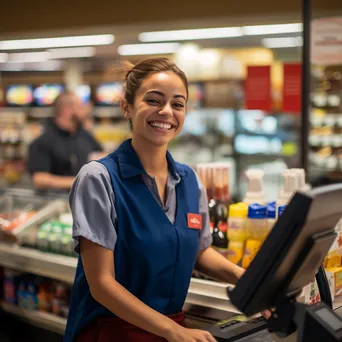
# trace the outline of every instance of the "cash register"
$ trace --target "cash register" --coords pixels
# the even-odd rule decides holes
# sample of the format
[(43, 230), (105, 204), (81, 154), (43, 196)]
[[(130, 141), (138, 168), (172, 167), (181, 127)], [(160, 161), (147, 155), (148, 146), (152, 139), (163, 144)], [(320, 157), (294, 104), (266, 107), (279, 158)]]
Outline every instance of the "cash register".
[[(267, 309), (272, 309), (272, 316), (268, 321), (261, 317), (250, 319), (244, 322), (237, 320), (232, 320), (213, 325), (209, 330), (218, 341), (253, 341), (252, 336), (260, 336), (268, 331), (276, 334), (280, 337), (286, 337), (297, 331), (298, 342), (329, 342), (342, 341), (342, 319), (332, 311), (330, 294), (322, 265), (324, 259), (336, 237), (335, 227), (342, 216), (342, 183), (318, 188), (306, 193), (296, 193), (277, 222), (249, 267), (233, 289), (228, 289), (228, 294), (232, 304), (242, 312), (246, 317), (250, 317)], [(311, 306), (297, 302), (297, 298), (305, 285), (309, 284), (315, 277), (320, 281), (319, 287), (324, 300)], [(258, 337), (257, 341), (264, 341)]]

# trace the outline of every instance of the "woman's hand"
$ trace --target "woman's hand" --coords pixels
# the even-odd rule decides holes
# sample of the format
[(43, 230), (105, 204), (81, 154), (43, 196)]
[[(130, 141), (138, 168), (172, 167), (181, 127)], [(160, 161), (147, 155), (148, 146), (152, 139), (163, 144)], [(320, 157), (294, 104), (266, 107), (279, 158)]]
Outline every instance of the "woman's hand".
[(261, 312), (261, 314), (264, 318), (268, 320), (271, 316), (272, 314), (273, 313), (269, 310), (265, 310)]
[(216, 342), (215, 338), (208, 332), (203, 330), (192, 329), (188, 329), (181, 326), (176, 327), (178, 328), (171, 330), (169, 336), (166, 337), (166, 338), (168, 342)]

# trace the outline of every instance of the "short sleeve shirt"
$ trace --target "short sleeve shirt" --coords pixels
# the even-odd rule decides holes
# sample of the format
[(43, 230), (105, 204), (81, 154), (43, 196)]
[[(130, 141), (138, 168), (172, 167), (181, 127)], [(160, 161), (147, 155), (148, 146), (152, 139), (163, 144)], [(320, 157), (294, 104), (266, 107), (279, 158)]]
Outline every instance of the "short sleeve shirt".
[[(110, 250), (114, 251), (117, 238), (116, 228), (117, 222), (117, 214), (115, 208), (115, 190), (112, 186), (109, 174), (105, 166), (99, 163), (94, 161), (82, 167), (74, 183), (70, 193), (69, 200), (73, 218), (73, 236), (75, 243), (75, 251), (79, 253), (79, 244), (80, 236), (87, 239)], [(170, 172), (168, 177), (167, 186), (167, 197), (165, 205), (161, 202), (154, 179), (147, 175), (142, 175), (143, 180), (161, 206), (171, 222), (175, 222), (176, 208), (176, 186), (181, 180), (179, 174), (177, 177)], [(199, 211), (203, 218), (203, 225), (200, 237), (200, 251), (207, 248), (212, 244), (208, 207), (208, 203), (205, 188), (197, 176), (199, 199)]]

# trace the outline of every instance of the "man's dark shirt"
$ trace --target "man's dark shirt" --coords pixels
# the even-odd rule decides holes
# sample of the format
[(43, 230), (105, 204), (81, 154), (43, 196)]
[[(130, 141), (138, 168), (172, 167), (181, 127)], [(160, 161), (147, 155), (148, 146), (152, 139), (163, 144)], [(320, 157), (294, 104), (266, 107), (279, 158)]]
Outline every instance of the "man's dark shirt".
[(76, 176), (83, 165), (85, 165), (89, 160), (89, 154), (92, 152), (98, 152), (102, 151), (102, 147), (100, 145), (91, 134), (82, 128), (79, 129), (76, 133), (72, 134), (60, 128), (51, 120), (49, 120), (45, 127), (44, 133), (30, 144), (29, 153), (28, 171), (32, 174), (36, 172), (44, 172), (60, 176)]

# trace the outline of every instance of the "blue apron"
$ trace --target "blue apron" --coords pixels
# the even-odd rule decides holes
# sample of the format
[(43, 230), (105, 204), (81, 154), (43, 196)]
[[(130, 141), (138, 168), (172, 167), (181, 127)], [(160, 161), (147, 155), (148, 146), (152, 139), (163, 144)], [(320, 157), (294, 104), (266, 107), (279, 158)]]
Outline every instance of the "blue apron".
[[(131, 145), (131, 141), (127, 140), (113, 153), (98, 161), (108, 169), (115, 195), (115, 206), (117, 214), (117, 241), (115, 247), (115, 277), (118, 282), (140, 300), (155, 310), (165, 315), (175, 314), (181, 311), (185, 301), (192, 273), (199, 250), (200, 229), (188, 228), (188, 213), (199, 214), (199, 192), (196, 176), (192, 169), (186, 166), (175, 162), (168, 152), (167, 157), (169, 169), (172, 173), (181, 175), (181, 181), (176, 187), (177, 205), (175, 222), (172, 224), (158, 202), (143, 181), (141, 175), (146, 173)], [(97, 317), (114, 317), (116, 316), (92, 298), (82, 264), (81, 256), (79, 256), (75, 279), (71, 297), (70, 310), (65, 337), (65, 342), (73, 342), (82, 329)]]

